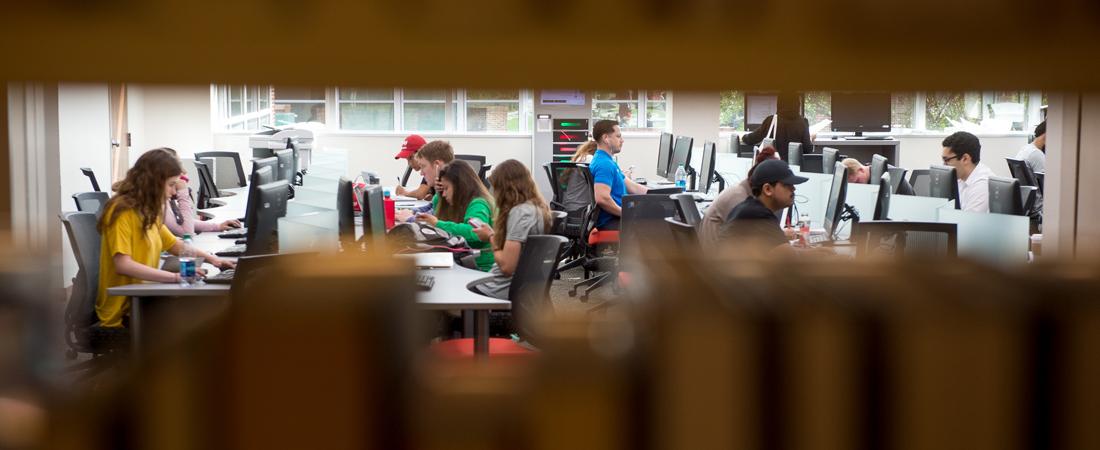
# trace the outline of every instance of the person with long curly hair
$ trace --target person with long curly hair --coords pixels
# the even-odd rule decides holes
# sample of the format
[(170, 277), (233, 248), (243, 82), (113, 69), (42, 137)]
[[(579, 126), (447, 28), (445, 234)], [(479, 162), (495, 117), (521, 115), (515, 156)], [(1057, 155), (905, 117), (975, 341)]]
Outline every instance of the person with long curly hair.
[[(175, 195), (183, 169), (174, 151), (163, 147), (145, 152), (127, 172), (125, 178), (111, 187), (115, 194), (105, 205), (97, 227), (101, 235), (99, 282), (95, 308), (102, 327), (122, 327), (131, 307), (126, 296), (107, 296), (107, 288), (147, 281), (166, 283), (180, 282), (180, 274), (158, 269), (163, 250), (179, 256), (185, 245), (173, 235), (163, 223), (162, 212), (166, 201)], [(198, 249), (194, 249), (197, 256), (220, 268), (233, 268), (234, 263), (216, 257)]]
[(524, 244), (528, 236), (542, 234), (550, 230), (552, 218), (548, 205), (542, 197), (530, 172), (520, 161), (509, 159), (495, 166), (489, 178), (497, 205), (497, 213), (492, 226), (486, 225), (473, 229), (474, 233), (483, 241), (491, 241), (495, 262), (490, 272), (494, 276), (474, 286), (480, 293), (502, 299), (508, 299), (510, 284)]

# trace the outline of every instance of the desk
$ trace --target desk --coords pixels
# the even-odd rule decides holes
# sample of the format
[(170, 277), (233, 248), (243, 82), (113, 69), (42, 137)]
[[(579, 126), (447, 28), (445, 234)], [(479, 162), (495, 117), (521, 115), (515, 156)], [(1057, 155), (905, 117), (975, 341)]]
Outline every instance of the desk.
[(899, 167), (900, 149), (900, 142), (896, 139), (872, 140), (818, 139), (813, 142), (814, 149), (813, 153), (820, 154), (823, 148), (828, 147), (838, 149), (840, 154), (859, 160), (863, 164), (870, 164), (873, 154), (879, 154), (887, 157), (889, 163)]

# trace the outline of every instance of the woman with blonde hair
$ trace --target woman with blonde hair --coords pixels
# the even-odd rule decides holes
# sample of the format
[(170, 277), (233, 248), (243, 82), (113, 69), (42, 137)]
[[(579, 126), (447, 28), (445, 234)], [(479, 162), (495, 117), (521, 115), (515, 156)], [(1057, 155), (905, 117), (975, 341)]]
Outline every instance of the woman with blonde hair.
[[(114, 195), (105, 205), (97, 227), (102, 237), (99, 273), (99, 283), (95, 308), (102, 327), (122, 327), (130, 307), (128, 297), (107, 295), (108, 288), (147, 281), (175, 283), (180, 281), (180, 274), (158, 269), (162, 250), (178, 255), (184, 250), (184, 243), (176, 238), (162, 222), (163, 208), (168, 199), (175, 195), (183, 169), (173, 150), (165, 148), (158, 148), (144, 153), (127, 172), (125, 178), (113, 186)], [(231, 269), (235, 264), (220, 259), (201, 250), (194, 249), (197, 256), (218, 267)]]
[(542, 234), (551, 228), (552, 217), (547, 203), (541, 196), (535, 182), (527, 168), (517, 160), (510, 159), (496, 165), (489, 179), (495, 196), (497, 211), (493, 227), (487, 225), (473, 229), (480, 239), (487, 241), (491, 239), (495, 262), (491, 271), (492, 277), (472, 287), (480, 293), (507, 300), (512, 276), (528, 236)]

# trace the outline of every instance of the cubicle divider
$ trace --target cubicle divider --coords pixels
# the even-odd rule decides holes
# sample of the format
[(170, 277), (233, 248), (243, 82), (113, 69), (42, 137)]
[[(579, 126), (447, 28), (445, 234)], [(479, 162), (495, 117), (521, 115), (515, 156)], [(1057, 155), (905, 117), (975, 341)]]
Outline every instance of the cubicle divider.
[(725, 178), (728, 188), (739, 183), (747, 177), (747, 174), (752, 165), (752, 158), (741, 158), (736, 156), (736, 154), (724, 153), (720, 153), (716, 155), (716, 171)]
[(797, 186), (795, 194), (795, 207), (798, 215), (809, 215), (812, 228), (819, 229), (824, 227), (824, 218), (827, 202), (831, 187), (832, 176), (828, 175), (812, 173), (799, 173), (798, 175), (808, 178), (808, 181)]
[(314, 211), (302, 214), (291, 215), (288, 207), (288, 215), (278, 220), (279, 249), (280, 253), (305, 252), (338, 252), (338, 239), (337, 212), (333, 210)]
[(892, 195), (890, 202), (890, 210), (888, 216), (889, 220), (900, 221), (935, 222), (939, 220), (939, 210), (948, 205), (953, 205), (953, 201), (938, 198), (906, 195)]
[(1029, 233), (1029, 216), (1022, 216), (988, 213), (979, 213), (957, 210), (952, 207), (945, 207), (938, 210), (938, 222), (957, 224), (958, 256), (972, 258), (995, 266), (1008, 266), (1027, 263), (1030, 240)]

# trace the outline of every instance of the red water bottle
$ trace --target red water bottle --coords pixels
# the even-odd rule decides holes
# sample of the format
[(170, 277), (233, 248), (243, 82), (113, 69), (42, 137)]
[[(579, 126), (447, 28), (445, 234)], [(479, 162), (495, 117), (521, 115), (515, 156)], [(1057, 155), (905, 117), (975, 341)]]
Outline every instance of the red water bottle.
[(395, 202), (392, 198), (389, 190), (384, 190), (383, 208), (385, 225), (387, 230), (392, 228), (395, 223)]

